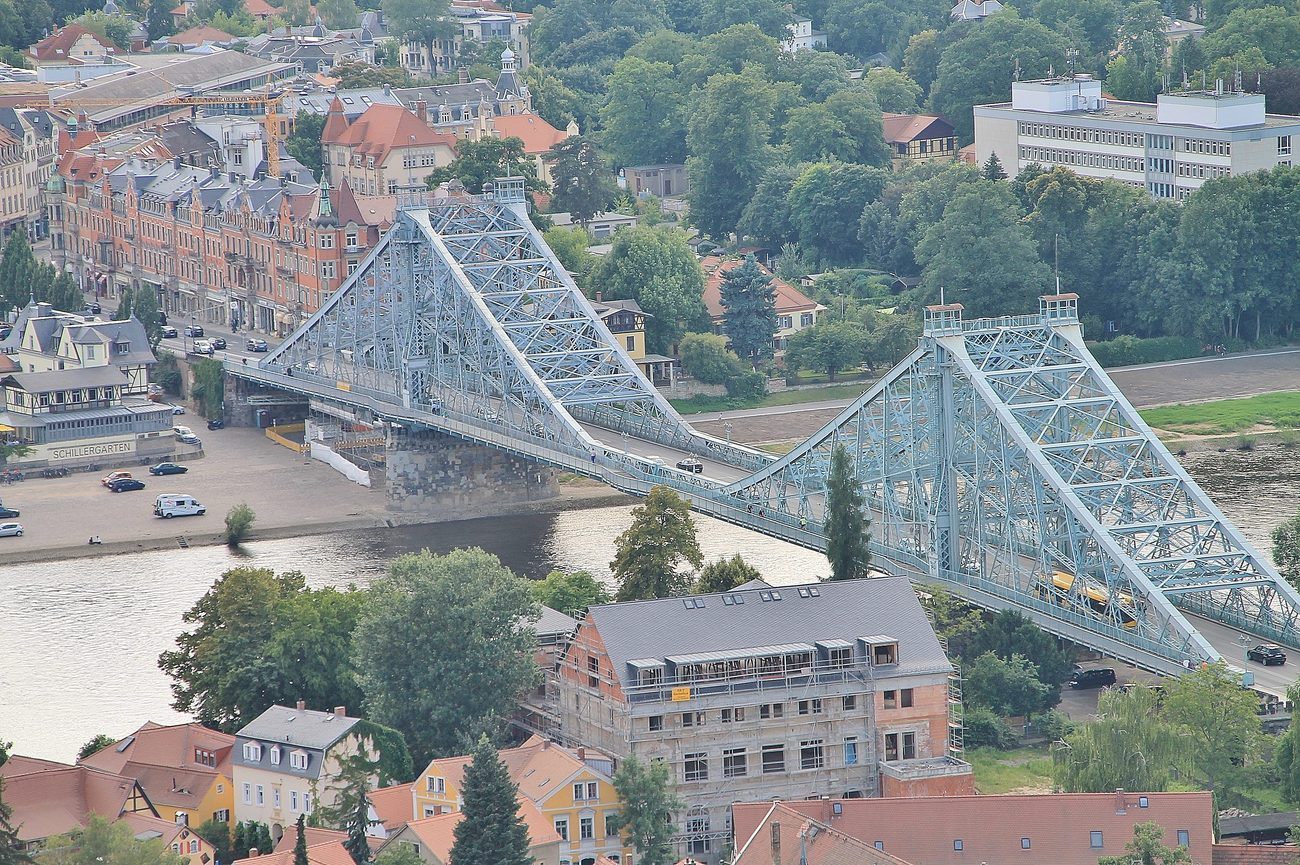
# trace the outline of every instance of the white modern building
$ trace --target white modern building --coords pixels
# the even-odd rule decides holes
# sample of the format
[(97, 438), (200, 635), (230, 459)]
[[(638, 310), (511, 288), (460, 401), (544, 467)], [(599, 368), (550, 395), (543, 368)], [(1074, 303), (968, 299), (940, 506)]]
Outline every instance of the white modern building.
[(1292, 163), (1293, 142), (1300, 146), (1300, 116), (1266, 114), (1264, 95), (1225, 91), (1220, 83), (1214, 90), (1160, 94), (1155, 104), (1104, 99), (1100, 82), (1087, 75), (1013, 83), (1012, 102), (974, 107), (976, 157), (982, 165), (994, 152), (1010, 175), (1035, 162), (1048, 167), (1062, 165), (1084, 176), (1114, 179), (1146, 190), (1155, 198), (1183, 200), (1209, 179), (1258, 171)]
[(782, 43), (782, 48), (789, 53), (794, 53), (801, 50), (815, 50), (827, 48), (827, 37), (825, 32), (814, 30), (812, 20), (798, 16), (792, 24), (788, 26), (786, 39)]

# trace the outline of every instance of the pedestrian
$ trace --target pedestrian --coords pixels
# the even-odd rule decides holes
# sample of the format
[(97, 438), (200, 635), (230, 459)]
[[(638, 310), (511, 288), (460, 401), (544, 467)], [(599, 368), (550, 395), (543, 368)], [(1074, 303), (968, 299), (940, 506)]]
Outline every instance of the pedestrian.
[(747, 508), (747, 513), (752, 514), (753, 512), (753, 505), (748, 503)]
[(800, 521), (800, 528), (806, 531), (807, 527), (807, 521), (806, 517), (801, 516)]
[(590, 456), (591, 461), (593, 465), (595, 465), (597, 461), (597, 457), (596, 453), (592, 452)]

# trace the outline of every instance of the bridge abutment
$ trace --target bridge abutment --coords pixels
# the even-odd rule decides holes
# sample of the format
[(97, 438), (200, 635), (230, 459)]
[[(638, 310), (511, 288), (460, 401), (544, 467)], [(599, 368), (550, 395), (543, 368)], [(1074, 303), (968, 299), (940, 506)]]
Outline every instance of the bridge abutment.
[(389, 510), (407, 515), (449, 520), (497, 514), (514, 509), (525, 510), (529, 504), (558, 497), (559, 489), (555, 470), (493, 448), (476, 445), (433, 431), (405, 432), (395, 430), (389, 441), (386, 456), (386, 486)]

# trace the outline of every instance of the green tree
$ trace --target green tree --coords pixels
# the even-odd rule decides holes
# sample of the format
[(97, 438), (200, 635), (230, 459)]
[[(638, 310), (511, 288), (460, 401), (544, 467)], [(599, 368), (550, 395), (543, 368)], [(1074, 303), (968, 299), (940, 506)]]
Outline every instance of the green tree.
[(994, 181), (1005, 180), (1008, 176), (1001, 163), (996, 152), (992, 152), (982, 168), (982, 175), (985, 180)]
[(322, 135), (326, 116), (301, 112), (295, 118), (293, 130), (285, 142), (286, 149), (291, 156), (313, 173), (318, 180), (323, 176), (322, 151)]
[(586, 287), (590, 273), (596, 262), (596, 257), (586, 251), (592, 244), (591, 235), (581, 226), (554, 226), (543, 231), (544, 239), (563, 267), (571, 273), (579, 287)]
[(918, 592), (918, 597), (937, 635), (949, 644), (951, 652), (953, 644), (968, 637), (981, 629), (984, 625), (980, 612), (975, 608), (946, 590), (936, 586), (928, 586), (924, 592)]
[(808, 166), (777, 163), (767, 169), (742, 213), (737, 229), (738, 236), (750, 238), (762, 245), (772, 249), (778, 249), (797, 240), (798, 234), (791, 218), (789, 196), (790, 190)]
[(593, 216), (609, 209), (617, 196), (618, 189), (607, 166), (600, 157), (590, 139), (580, 136), (572, 136), (553, 146), (547, 160), (551, 161), (552, 193), (552, 211), (568, 211), (576, 222), (585, 229)]
[(834, 159), (851, 160), (858, 143), (848, 132), (843, 121), (831, 108), (824, 104), (809, 104), (795, 108), (789, 112), (783, 131), (783, 141), (788, 146), (792, 158), (799, 163)]
[(1174, 780), (1190, 770), (1190, 742), (1161, 714), (1159, 693), (1153, 688), (1138, 687), (1127, 690), (1107, 689), (1100, 694), (1096, 719), (1079, 726), (1064, 738), (1065, 747), (1053, 751), (1053, 775), (1056, 786), (1064, 792), (1111, 792), (1118, 788), (1157, 792), (1167, 790)]
[(776, 0), (702, 0), (698, 21), (699, 31), (704, 34), (715, 33), (737, 24), (753, 24), (769, 36), (778, 39), (785, 39), (787, 26), (794, 20), (791, 11)]
[(41, 853), (41, 862), (49, 862), (55, 865), (156, 865), (183, 865), (186, 860), (166, 846), (158, 837), (140, 841), (126, 822), (111, 822), (96, 814), (92, 814), (86, 826), (75, 834), (56, 836), (45, 841)]
[(697, 333), (691, 333), (684, 336), (679, 345), (679, 354), (684, 371), (698, 381), (707, 384), (725, 384), (727, 380), (743, 372), (744, 368), (738, 356), (727, 347), (728, 341), (726, 337), (720, 335)]
[(610, 603), (613, 599), (608, 590), (587, 571), (581, 570), (570, 573), (556, 570), (549, 573), (544, 579), (530, 583), (530, 590), (534, 599), (543, 606), (574, 616), (581, 615), (590, 606)]
[(672, 813), (684, 806), (672, 790), (668, 764), (664, 761), (652, 761), (646, 764), (633, 754), (622, 761), (613, 779), (614, 786), (620, 801), (619, 813), (610, 819), (613, 830), (620, 832), (625, 842), (635, 848), (638, 854), (637, 861), (647, 865), (671, 865), (675, 860), (672, 841), (674, 828), (670, 821)]
[(963, 696), (971, 705), (984, 706), (1003, 716), (1030, 716), (1050, 708), (1060, 699), (1055, 689), (1039, 680), (1037, 667), (1021, 655), (1014, 655), (1007, 661), (990, 652), (981, 655), (963, 669)]
[(296, 834), (293, 852), (293, 865), (308, 865), (309, 861), (305, 829), (305, 813), (300, 813), (297, 820), (296, 827)]
[(519, 811), (518, 789), (489, 739), (482, 734), (475, 745), (462, 785), (463, 817), (454, 828), (454, 842), (450, 852), (450, 865), (478, 865), (483, 862), (498, 865), (532, 865), (528, 830)]
[(1072, 674), (1073, 664), (1070, 654), (1062, 649), (1057, 639), (1041, 629), (1030, 620), (1013, 609), (989, 615), (983, 625), (972, 630), (962, 629), (963, 633), (953, 633), (949, 638), (949, 650), (964, 658), (975, 658), (985, 653), (992, 653), (1005, 661), (1019, 654), (1036, 666), (1038, 678), (1054, 688), (1061, 686)]
[(1168, 719), (1192, 745), (1192, 776), (1204, 787), (1221, 796), (1228, 794), (1241, 780), (1241, 767), (1247, 766), (1257, 755), (1262, 742), (1257, 696), (1242, 686), (1239, 674), (1234, 674), (1222, 660), (1178, 677), (1167, 684), (1163, 710)]
[(151, 0), (147, 6), (145, 25), (150, 41), (156, 41), (172, 34), (175, 30), (173, 17), (170, 10), (170, 5), (162, 0)]
[(792, 373), (800, 369), (822, 370), (832, 382), (839, 370), (859, 364), (864, 356), (867, 335), (859, 324), (851, 322), (823, 322), (797, 332), (790, 337), (785, 358), (787, 370)]
[(523, 141), (516, 137), (499, 138), (486, 137), (477, 141), (462, 139), (456, 145), (457, 158), (449, 164), (436, 169), (428, 177), (428, 185), (433, 188), (454, 178), (459, 180), (470, 193), (481, 194), (485, 182), (492, 182), (501, 177), (523, 177), (528, 190), (540, 191), (545, 189), (545, 185), (538, 179), (535, 162), (525, 153)]
[(430, 57), (436, 56), (435, 41), (452, 35), (454, 26), (448, 14), (450, 0), (382, 0), (382, 10), (390, 23), (389, 29), (425, 47)]
[(927, 29), (914, 34), (910, 37), (904, 53), (903, 72), (922, 88), (923, 93), (928, 93), (935, 78), (945, 43), (941, 42), (939, 31), (935, 29)]
[(1170, 847), (1163, 843), (1165, 828), (1159, 823), (1153, 820), (1137, 824), (1134, 828), (1134, 838), (1125, 847), (1126, 853), (1122, 855), (1100, 857), (1097, 865), (1194, 865), (1194, 861), (1187, 847), (1180, 845)]
[(233, 849), (230, 823), (210, 818), (195, 828), (195, 833), (212, 846), (215, 854), (214, 860), (224, 863), (233, 862)]
[(634, 55), (617, 61), (608, 80), (607, 97), (600, 114), (604, 127), (603, 142), (613, 155), (618, 165), (646, 165), (679, 163), (685, 159), (686, 116), (683, 110), (687, 95), (670, 62), (653, 62)]
[(1271, 532), (1272, 550), (1272, 557), (1281, 575), (1294, 586), (1300, 587), (1300, 511), (1280, 524)]
[(343, 843), (355, 865), (366, 865), (370, 860), (370, 850), (367, 838), (370, 821), (371, 804), (369, 794), (379, 773), (377, 760), (371, 758), (367, 747), (363, 742), (356, 754), (343, 758), (331, 784), (334, 795), (334, 805), (320, 810), (312, 816), (321, 826), (348, 833)]
[(688, 575), (679, 570), (684, 563), (695, 569), (700, 568), (703, 561), (688, 501), (678, 496), (666, 486), (654, 486), (644, 501), (632, 511), (632, 524), (615, 539), (616, 552), (610, 568), (619, 584), (618, 601), (662, 598), (685, 594), (688, 588)]
[(752, 254), (748, 255), (740, 266), (724, 271), (720, 291), (721, 304), (726, 315), (724, 329), (736, 354), (757, 366), (757, 361), (773, 356), (773, 338), (777, 328), (775, 297), (771, 276), (761, 270)]
[(1010, 101), (1011, 83), (1018, 67), (1021, 81), (1045, 77), (1050, 68), (1066, 69), (1064, 39), (1036, 21), (1022, 19), (1013, 13), (989, 16), (975, 27), (964, 30), (964, 35), (944, 49), (931, 94), (934, 109), (952, 123), (961, 142), (967, 143), (973, 140), (973, 105)]
[[(1274, 760), (1280, 779), (1280, 788), (1284, 799), (1289, 802), (1300, 802), (1300, 725), (1289, 725), (1279, 740), (1274, 751)], [(1294, 705), (1300, 698), (1300, 684), (1293, 684), (1288, 688), (1287, 696)]]
[(193, 382), (192, 395), (200, 412), (206, 417), (219, 418), (224, 416), (225, 373), (222, 362), (211, 358), (203, 358), (195, 361), (192, 365)]
[(633, 299), (651, 316), (646, 325), (646, 339), (649, 350), (666, 354), (691, 324), (706, 316), (702, 298), (704, 283), (703, 272), (682, 231), (668, 226), (638, 227), (618, 231), (609, 253), (593, 269), (589, 282), (611, 299)]
[(831, 580), (855, 579), (868, 576), (871, 559), (869, 547), (869, 520), (865, 517), (863, 493), (848, 451), (842, 444), (836, 444), (832, 454), (825, 492), (825, 532), (827, 539), (827, 557), (831, 566)]
[(416, 850), (413, 844), (390, 844), (374, 861), (376, 865), (422, 865), (425, 861)]
[(841, 89), (826, 98), (824, 105), (841, 119), (849, 136), (858, 144), (846, 160), (861, 165), (886, 168), (890, 165), (892, 154), (883, 137), (881, 109), (869, 89), (861, 86)]
[(85, 743), (78, 752), (77, 758), (79, 762), (111, 745), (115, 744), (117, 740), (106, 734), (97, 734)]
[(95, 10), (83, 13), (68, 23), (74, 23), (86, 28), (101, 37), (106, 38), (124, 51), (129, 50), (130, 46), (130, 38), (133, 22), (121, 15), (109, 15), (101, 11)]
[[(387, 575), (374, 583), (359, 615), (353, 641), (356, 665), (367, 708), (375, 719), (403, 733), (416, 761), (422, 765), (432, 757), (462, 752), (466, 735), (494, 732), (516, 705), (519, 697), (535, 684), (540, 674), (532, 657), (534, 636), (531, 626), (540, 613), (526, 582), (501, 565), (497, 558), (479, 549), (461, 549), (442, 556), (426, 552), (401, 556), (391, 563)], [(439, 659), (438, 664), (411, 664), (414, 657)]]
[(692, 220), (704, 235), (720, 239), (734, 231), (745, 206), (752, 196), (764, 169), (770, 119), (776, 103), (776, 91), (752, 66), (740, 74), (724, 73), (712, 76), (693, 99), (688, 124), (687, 145), (690, 156), (687, 163), (691, 186), (689, 196)]
[(888, 179), (886, 171), (857, 164), (826, 163), (809, 166), (792, 186), (788, 198), (788, 204), (791, 223), (796, 230), (801, 248), (815, 253), (819, 262), (830, 266), (854, 264), (861, 260), (861, 250), (857, 242), (860, 218), (865, 207), (880, 196)]
[(15, 231), (10, 234), (0, 261), (0, 294), (4, 300), (4, 309), (21, 308), (27, 306), (32, 297), (31, 288), (32, 275), (36, 268), (36, 262), (27, 238), (25, 231)]
[(698, 594), (725, 592), (752, 580), (761, 579), (761, 574), (757, 569), (745, 562), (738, 553), (729, 559), (723, 558), (707, 563), (700, 571), (693, 591)]
[(865, 86), (875, 99), (882, 112), (911, 114), (918, 110), (922, 94), (922, 87), (904, 73), (885, 66), (870, 68), (864, 80)]
[(334, 30), (339, 30), (355, 28), (358, 22), (358, 9), (355, 0), (319, 0), (316, 7), (318, 13), (326, 26)]

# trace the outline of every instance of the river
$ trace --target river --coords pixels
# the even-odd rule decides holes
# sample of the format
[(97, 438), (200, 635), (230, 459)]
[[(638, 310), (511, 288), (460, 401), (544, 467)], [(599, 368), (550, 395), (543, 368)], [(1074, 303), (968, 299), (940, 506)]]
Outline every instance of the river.
[[(482, 546), (517, 572), (536, 579), (555, 569), (584, 569), (608, 578), (614, 538), (629, 525), (631, 507), (614, 507), (250, 543), (240, 552), (211, 547), (4, 566), (0, 573), (0, 740), (13, 741), (15, 754), (71, 761), (81, 745), (99, 732), (121, 737), (147, 720), (171, 724), (185, 719), (170, 708), (169, 682), (156, 667), (156, 660), (184, 627), (180, 617), (225, 569), (242, 564), (305, 572), (310, 585), (367, 584), (396, 555), (425, 548), (441, 553), (459, 546)], [(1249, 452), (1197, 453), (1183, 460), (1189, 471), (1260, 550), (1267, 551), (1271, 529), (1297, 509), (1296, 493), (1300, 488), (1300, 450), (1272, 447)], [(829, 573), (822, 555), (697, 515), (701, 545), (707, 560), (740, 552), (774, 583), (800, 582)]]

